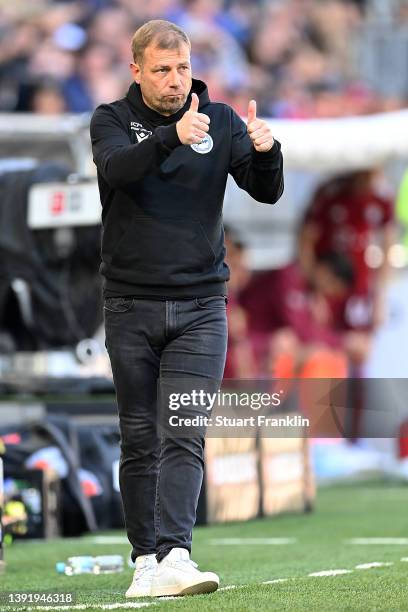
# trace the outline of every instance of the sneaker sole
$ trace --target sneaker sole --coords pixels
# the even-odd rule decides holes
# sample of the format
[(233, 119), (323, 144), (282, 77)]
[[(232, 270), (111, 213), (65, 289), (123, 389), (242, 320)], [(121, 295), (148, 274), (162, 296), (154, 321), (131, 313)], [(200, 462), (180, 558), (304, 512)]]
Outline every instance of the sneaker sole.
[(217, 590), (219, 586), (218, 582), (211, 580), (208, 580), (183, 588), (178, 589), (174, 586), (168, 586), (164, 587), (152, 588), (151, 594), (153, 597), (172, 596), (180, 596), (202, 594), (206, 594), (211, 593)]

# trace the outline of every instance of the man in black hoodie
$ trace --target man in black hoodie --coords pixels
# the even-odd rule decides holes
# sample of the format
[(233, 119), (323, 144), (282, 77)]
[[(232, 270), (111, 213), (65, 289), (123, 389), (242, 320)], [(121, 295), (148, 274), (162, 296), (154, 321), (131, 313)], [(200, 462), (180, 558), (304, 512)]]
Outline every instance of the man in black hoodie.
[[(191, 78), (190, 43), (186, 34), (173, 23), (154, 19), (138, 29), (132, 40), (133, 59), (131, 69), (134, 81), (124, 99), (97, 107), (91, 122), (91, 136), (101, 198), (103, 228), (101, 273), (104, 278), (106, 344), (111, 362), (118, 403), (121, 435), (120, 485), (127, 529), (136, 569), (127, 597), (193, 594), (217, 590), (218, 575), (199, 571), (190, 559), (192, 530), (203, 476), (204, 432), (183, 436), (158, 434), (157, 381), (191, 380), (195, 390), (211, 381), (217, 388), (222, 379), (226, 352), (226, 283), (230, 273), (224, 261), (225, 250), (222, 217), (222, 207), (228, 172), (256, 201), (274, 204), (283, 192), (283, 168), (279, 142), (275, 141), (266, 122), (256, 118), (256, 101), (249, 101), (247, 126), (228, 105), (211, 102), (205, 83)], [(208, 415), (205, 405), (201, 407), (202, 413)]]

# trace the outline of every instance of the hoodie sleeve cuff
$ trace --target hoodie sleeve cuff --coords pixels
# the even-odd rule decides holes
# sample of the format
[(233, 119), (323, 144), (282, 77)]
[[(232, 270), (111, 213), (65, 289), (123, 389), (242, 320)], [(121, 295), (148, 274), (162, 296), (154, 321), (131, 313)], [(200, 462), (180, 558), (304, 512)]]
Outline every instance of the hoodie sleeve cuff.
[(163, 145), (168, 149), (172, 150), (181, 145), (182, 144), (178, 136), (176, 127), (176, 123), (166, 126), (161, 126), (156, 129), (156, 134), (160, 140)]
[(252, 153), (252, 158), (254, 163), (259, 166), (267, 164), (269, 168), (270, 162), (280, 160), (280, 156), (281, 146), (280, 142), (274, 139), (274, 144), (270, 150), (266, 152), (262, 152), (256, 151), (254, 147)]

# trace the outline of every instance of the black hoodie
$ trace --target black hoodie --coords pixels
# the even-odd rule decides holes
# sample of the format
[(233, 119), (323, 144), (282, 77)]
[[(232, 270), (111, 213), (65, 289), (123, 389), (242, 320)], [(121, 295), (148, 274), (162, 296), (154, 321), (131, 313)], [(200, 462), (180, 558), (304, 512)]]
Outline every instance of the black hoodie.
[(105, 277), (104, 288), (106, 296), (135, 296), (164, 299), (225, 295), (229, 271), (224, 261), (225, 250), (222, 217), (222, 207), (228, 172), (233, 176), (237, 184), (258, 201), (273, 204), (283, 193), (283, 164), (278, 141), (267, 154), (256, 152), (248, 135), (246, 125), (228, 105), (210, 102), (207, 87), (202, 81), (193, 79), (192, 91), (199, 95), (199, 111), (210, 116), (209, 135), (201, 145), (182, 145), (177, 134), (176, 123), (191, 106), (191, 94), (182, 109), (171, 116), (163, 116), (145, 105), (138, 84), (132, 84), (126, 97), (110, 104), (101, 105), (95, 110), (91, 122), (91, 135), (94, 161), (97, 166), (103, 225), (101, 274)]

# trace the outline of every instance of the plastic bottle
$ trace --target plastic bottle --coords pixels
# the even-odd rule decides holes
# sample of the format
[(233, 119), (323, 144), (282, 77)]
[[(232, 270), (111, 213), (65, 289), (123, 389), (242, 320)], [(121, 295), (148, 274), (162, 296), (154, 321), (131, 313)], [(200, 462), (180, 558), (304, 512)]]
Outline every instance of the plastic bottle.
[(103, 555), (94, 557), (94, 570), (93, 570), (95, 574), (108, 573), (117, 573), (123, 571), (124, 567), (124, 558), (120, 555)]
[(58, 573), (64, 574), (69, 576), (87, 573), (100, 574), (121, 572), (124, 567), (123, 557), (120, 555), (103, 555), (99, 556), (81, 556), (69, 557), (66, 562), (58, 562), (56, 565), (56, 569)]
[(91, 556), (75, 556), (73, 557), (69, 557), (66, 562), (58, 562), (56, 565), (56, 569), (58, 573), (63, 573), (67, 575), (74, 575), (86, 573), (93, 573), (94, 563), (94, 558)]

